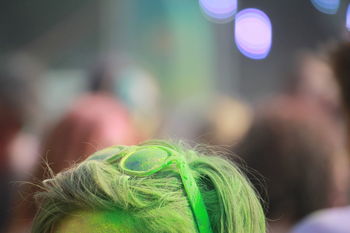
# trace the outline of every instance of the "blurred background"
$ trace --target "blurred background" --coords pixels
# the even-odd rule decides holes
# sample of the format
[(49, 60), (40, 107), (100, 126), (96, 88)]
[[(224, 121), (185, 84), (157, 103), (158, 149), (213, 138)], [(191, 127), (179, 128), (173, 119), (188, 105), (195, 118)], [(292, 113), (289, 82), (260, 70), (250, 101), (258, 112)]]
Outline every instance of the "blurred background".
[[(344, 37), (347, 30), (346, 19), (347, 1), (334, 1), (337, 6), (336, 14), (327, 14), (320, 12), (312, 3), (333, 1), (291, 1), (287, 2), (271, 1), (239, 1), (235, 7), (223, 3), (224, 10), (236, 12), (249, 8), (258, 8), (268, 16), (271, 26), (271, 48), (265, 59), (256, 60), (245, 57), (239, 50), (235, 41), (235, 24), (233, 20), (226, 21), (212, 20), (206, 10), (217, 11), (220, 19), (220, 9), (210, 8), (210, 4), (214, 5), (216, 1), (166, 1), (156, 0), (149, 2), (139, 0), (125, 1), (68, 1), (52, 2), (36, 0), (24, 3), (16, 1), (3, 1), (1, 9), (0, 46), (1, 55), (5, 57), (18, 52), (24, 52), (39, 59), (46, 66), (42, 75), (40, 95), (44, 96), (42, 105), (54, 116), (70, 100), (85, 89), (89, 71), (99, 62), (109, 56), (114, 56), (155, 78), (162, 90), (163, 106), (170, 108), (189, 100), (205, 102), (215, 93), (238, 96), (253, 102), (278, 91), (286, 82), (289, 73), (293, 71), (293, 65), (297, 55), (302, 51), (317, 48), (327, 43)], [(63, 89), (66, 95), (60, 94)]]
[[(192, 101), (197, 105), (206, 104), (216, 93), (238, 97), (253, 103), (280, 90), (287, 83), (290, 73), (294, 71), (295, 62), (301, 52), (318, 48), (328, 42), (343, 38), (346, 31), (346, 17), (347, 1), (335, 1), (336, 14), (326, 14), (319, 11), (314, 2), (328, 6), (330, 1), (295, 1), (289, 2), (267, 1), (239, 1), (232, 6), (225, 1), (217, 8), (210, 6), (216, 4), (215, 1), (165, 1), (157, 0), (150, 2), (140, 1), (61, 1), (56, 3), (36, 0), (31, 2), (11, 1), (3, 1), (1, 9), (0, 46), (1, 55), (5, 58), (15, 53), (23, 52), (38, 59), (44, 66), (42, 70), (39, 91), (41, 106), (45, 114), (44, 118), (55, 117), (66, 107), (67, 103), (86, 89), (90, 71), (100, 63), (114, 59), (115, 76), (149, 76), (153, 78), (161, 91), (163, 109), (171, 109)], [(271, 38), (260, 38), (261, 43), (271, 43), (262, 47), (270, 46), (264, 59), (257, 60), (248, 58), (241, 53), (235, 40), (235, 20), (227, 13), (235, 13), (248, 8), (258, 8), (268, 17), (269, 25), (262, 29), (263, 37), (271, 31)], [(249, 40), (241, 43), (255, 43), (259, 45), (259, 41)], [(258, 27), (260, 22), (253, 22), (251, 27)], [(250, 48), (253, 57), (255, 49)], [(219, 20), (226, 16), (228, 20)]]
[(349, 51), (342, 47), (349, 41), (350, 19), (349, 0), (295, 0), (291, 1), (259, 0), (63, 0), (58, 1), (36, 0), (27, 1), (3, 0), (0, 4), (0, 183), (0, 232), (30, 232), (30, 224), (35, 208), (32, 199), (35, 188), (28, 188), (24, 183), (42, 180), (50, 175), (47, 165), (56, 173), (103, 147), (115, 144), (133, 144), (152, 138), (180, 140), (217, 146), (229, 153), (237, 153), (240, 159), (226, 155), (247, 169), (247, 174), (261, 196), (269, 220), (271, 232), (287, 232), (302, 219), (318, 209), (348, 206), (349, 190), (347, 85), (339, 80), (346, 80)]

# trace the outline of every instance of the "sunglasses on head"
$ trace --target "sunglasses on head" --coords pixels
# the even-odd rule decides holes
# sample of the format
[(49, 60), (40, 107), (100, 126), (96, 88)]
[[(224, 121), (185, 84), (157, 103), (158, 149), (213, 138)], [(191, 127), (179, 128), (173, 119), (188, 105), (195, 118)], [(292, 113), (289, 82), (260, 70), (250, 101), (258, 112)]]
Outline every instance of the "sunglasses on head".
[(128, 147), (122, 146), (114, 146), (98, 151), (89, 157), (88, 160), (104, 160), (111, 164), (118, 164), (119, 168), (125, 173), (129, 175), (144, 177), (145, 176), (149, 176), (171, 165), (175, 164), (182, 181), (186, 195), (190, 205), (197, 227), (199, 233), (212, 233), (209, 217), (201, 194), (186, 160), (183, 155), (166, 146), (156, 145), (142, 145), (140, 146), (132, 146)]

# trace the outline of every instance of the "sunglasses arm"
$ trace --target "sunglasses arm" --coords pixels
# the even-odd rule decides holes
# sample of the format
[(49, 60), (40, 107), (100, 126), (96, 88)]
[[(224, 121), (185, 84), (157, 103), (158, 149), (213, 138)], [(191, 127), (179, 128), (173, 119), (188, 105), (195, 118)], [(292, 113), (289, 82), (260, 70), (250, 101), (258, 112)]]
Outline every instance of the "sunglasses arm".
[(179, 170), (180, 175), (191, 207), (194, 214), (194, 218), (196, 222), (198, 229), (199, 233), (213, 233), (212, 228), (211, 230), (210, 220), (207, 212), (206, 207), (199, 189), (193, 176), (192, 177), (192, 172), (186, 162), (182, 160), (178, 160), (176, 163)]

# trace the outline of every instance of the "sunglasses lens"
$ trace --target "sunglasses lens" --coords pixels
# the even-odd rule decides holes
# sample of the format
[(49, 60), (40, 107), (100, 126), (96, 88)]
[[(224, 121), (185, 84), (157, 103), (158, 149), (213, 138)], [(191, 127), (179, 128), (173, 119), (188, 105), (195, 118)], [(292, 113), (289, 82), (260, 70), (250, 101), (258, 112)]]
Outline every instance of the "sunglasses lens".
[(160, 149), (154, 148), (149, 148), (145, 149), (142, 149), (137, 151), (132, 154), (125, 160), (124, 165), (125, 168), (132, 171), (143, 172), (145, 172), (150, 171), (159, 167), (163, 165), (164, 161), (167, 159), (168, 155), (169, 154), (165, 151)]
[(106, 148), (102, 150), (96, 152), (87, 158), (87, 160), (105, 160), (112, 156), (119, 154), (120, 152), (123, 148), (122, 146), (113, 146)]

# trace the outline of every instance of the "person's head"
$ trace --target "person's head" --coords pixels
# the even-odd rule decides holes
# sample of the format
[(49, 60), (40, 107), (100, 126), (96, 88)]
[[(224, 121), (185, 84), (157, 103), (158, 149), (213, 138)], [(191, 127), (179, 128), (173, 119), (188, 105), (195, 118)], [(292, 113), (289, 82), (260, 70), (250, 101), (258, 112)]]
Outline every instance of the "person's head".
[[(73, 163), (81, 161), (89, 155), (98, 149), (117, 144), (131, 145), (139, 142), (137, 131), (131, 121), (130, 116), (126, 108), (122, 105), (112, 96), (105, 94), (97, 93), (99, 94), (89, 94), (79, 98), (71, 108), (47, 133), (42, 152), (45, 157), (47, 163), (51, 164), (51, 169), (56, 173), (68, 167)], [(39, 178), (44, 178), (40, 174)]]
[[(43, 180), (51, 176), (44, 165), (49, 164), (52, 172), (57, 173), (83, 160), (96, 150), (109, 146), (117, 144), (131, 145), (139, 142), (137, 131), (133, 125), (126, 109), (114, 98), (106, 94), (99, 93), (86, 95), (80, 98), (72, 107), (47, 133), (41, 151), (43, 158), (38, 163), (34, 169), (33, 180)], [(28, 198), (20, 208), (20, 212), (30, 219), (34, 216), (36, 209), (32, 199)], [(27, 192), (30, 195), (37, 191), (37, 187), (32, 186)]]
[(101, 232), (145, 233), (154, 232), (180, 233), (191, 232), (209, 232), (210, 227), (213, 233), (259, 233), (265, 232), (265, 220), (262, 208), (259, 200), (250, 184), (234, 164), (223, 158), (216, 156), (210, 156), (162, 141), (152, 141), (136, 146), (114, 146), (95, 153), (79, 164), (43, 182), (43, 191), (36, 195), (36, 199), (41, 204), (33, 224), (32, 233), (39, 233), (51, 232), (55, 233), (68, 232), (74, 233)]
[[(327, 122), (321, 118), (319, 112), (301, 103), (294, 103), (283, 100), (283, 101), (265, 105), (263, 109), (258, 112), (252, 127), (243, 141), (235, 150), (249, 166), (262, 176), (250, 174), (248, 175), (268, 205), (267, 210), (267, 217), (274, 221), (281, 220), (292, 224), (313, 211), (335, 205), (346, 205), (346, 190), (348, 185), (346, 160), (346, 156), (338, 152), (335, 144), (336, 136), (330, 127), (326, 127)], [(337, 165), (340, 160), (344, 161), (344, 168)], [(340, 169), (341, 177), (336, 174)], [(346, 179), (342, 178), (344, 173)], [(341, 186), (337, 185), (341, 181)]]
[(330, 57), (333, 70), (335, 74), (336, 81), (337, 81), (340, 88), (341, 100), (345, 114), (345, 118), (347, 125), (347, 145), (349, 151), (350, 145), (349, 147), (350, 137), (350, 81), (350, 42), (346, 42), (339, 44), (339, 46), (331, 52)]
[[(37, 71), (36, 63), (32, 59), (21, 54), (14, 54), (6, 58), (0, 58), (0, 138), (0, 151), (1, 157), (8, 153), (7, 148), (6, 148), (16, 135), (21, 131), (24, 126), (28, 126), (36, 115), (37, 105), (37, 95), (36, 91), (37, 85), (37, 81), (39, 74)], [(1, 161), (0, 166), (3, 166), (5, 163)]]
[(244, 102), (238, 99), (233, 98), (226, 96), (219, 96), (215, 102), (211, 106), (206, 114), (206, 120), (202, 123), (202, 127), (199, 131), (197, 137), (200, 142), (204, 142), (206, 144), (222, 146), (233, 145), (237, 144), (245, 135), (249, 129), (252, 121), (252, 112), (250, 107)]
[(115, 96), (126, 106), (129, 111), (134, 124), (138, 129), (138, 133), (145, 139), (153, 138), (159, 129), (162, 116), (161, 109), (161, 102), (162, 102), (160, 86), (155, 76), (145, 68), (133, 61), (125, 57), (121, 56), (110, 55), (97, 64), (94, 70), (93, 69), (88, 80), (88, 91), (94, 93), (108, 93)]
[(341, 103), (340, 88), (334, 77), (335, 76), (331, 66), (329, 60), (324, 51), (325, 49), (313, 52), (300, 52), (296, 59), (295, 66), (292, 73), (287, 76), (287, 81), (285, 87), (282, 92), (283, 95), (287, 95), (295, 98), (299, 98), (300, 100), (320, 109), (326, 117), (327, 117), (340, 127), (343, 127), (344, 119)]

